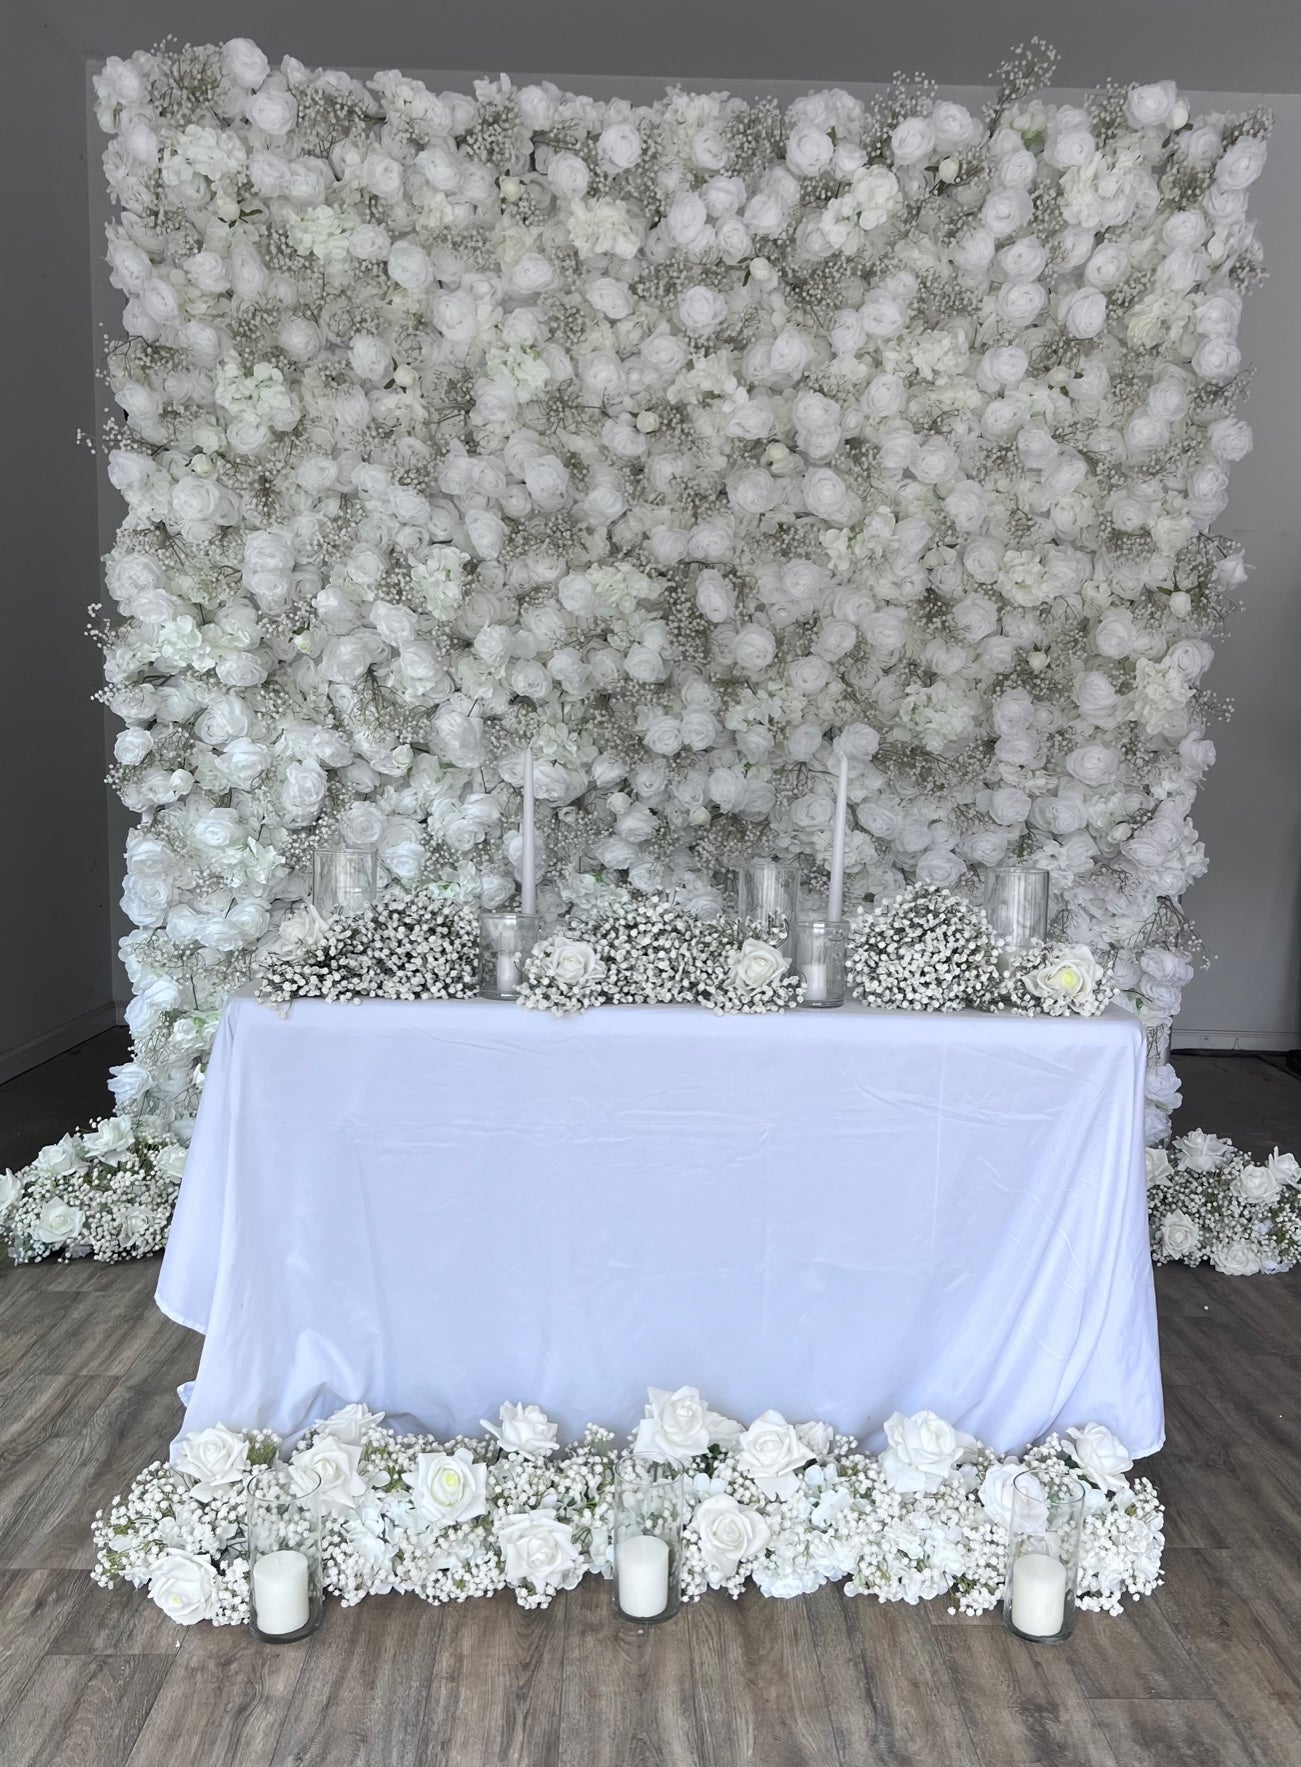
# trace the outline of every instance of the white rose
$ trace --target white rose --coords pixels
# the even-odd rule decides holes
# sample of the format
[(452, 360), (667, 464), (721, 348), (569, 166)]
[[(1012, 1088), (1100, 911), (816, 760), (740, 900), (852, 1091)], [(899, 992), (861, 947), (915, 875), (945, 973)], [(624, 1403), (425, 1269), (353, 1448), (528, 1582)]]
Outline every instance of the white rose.
[(269, 89), (253, 94), (246, 103), (245, 111), (251, 125), (270, 135), (284, 135), (292, 129), (296, 120), (297, 104), (292, 94), (284, 90)]
[(1237, 374), (1241, 365), (1241, 352), (1235, 343), (1225, 337), (1214, 335), (1205, 337), (1194, 353), (1192, 360), (1193, 371), (1201, 378), (1217, 384), (1229, 381)]
[(135, 1138), (131, 1122), (124, 1117), (112, 1117), (101, 1121), (95, 1129), (82, 1137), (82, 1148), (84, 1155), (91, 1159), (114, 1163), (126, 1152), (134, 1146)]
[(175, 1459), (177, 1469), (195, 1481), (194, 1495), (201, 1499), (210, 1498), (221, 1487), (241, 1483), (249, 1471), (248, 1446), (246, 1437), (220, 1424), (184, 1437)]
[(935, 147), (935, 135), (931, 122), (926, 118), (918, 116), (903, 119), (892, 131), (890, 144), (892, 157), (895, 163), (901, 165), (917, 165), (926, 162), (931, 156)]
[(678, 314), (684, 328), (692, 332), (707, 333), (721, 324), (727, 313), (727, 302), (723, 295), (716, 290), (700, 285), (695, 285), (685, 290), (678, 299)]
[(798, 124), (791, 132), (787, 142), (786, 163), (798, 177), (814, 177), (830, 166), (835, 150), (834, 143), (824, 131), (810, 124)]
[(765, 1550), (770, 1538), (770, 1528), (760, 1513), (740, 1504), (732, 1495), (720, 1494), (705, 1498), (696, 1508), (690, 1523), (690, 1531), (696, 1535), (709, 1573), (721, 1581), (733, 1577), (742, 1560), (754, 1560)]
[(1072, 1445), (1071, 1452), (1079, 1467), (1086, 1477), (1108, 1492), (1125, 1488), (1128, 1482), (1124, 1475), (1133, 1465), (1133, 1461), (1124, 1446), (1112, 1432), (1099, 1423), (1091, 1423), (1079, 1428), (1070, 1428), (1064, 1433)]
[(16, 1173), (11, 1169), (6, 1169), (0, 1176), (0, 1221), (12, 1209), (22, 1192), (23, 1186)]
[(1014, 1496), (1013, 1483), (1019, 1476), (1026, 1474), (1017, 1505), (1018, 1515), (1030, 1532), (1037, 1532), (1047, 1527), (1048, 1509), (1046, 1495), (1038, 1479), (1016, 1462), (992, 1464), (986, 1471), (979, 1490), (979, 1497), (986, 1512), (1003, 1528), (1011, 1531)]
[(760, 673), (772, 663), (776, 654), (776, 640), (767, 628), (752, 623), (740, 628), (736, 635), (733, 651), (736, 666), (744, 672), (751, 674)]
[(729, 984), (744, 993), (755, 992), (769, 985), (788, 970), (788, 959), (773, 946), (759, 939), (750, 938), (745, 940), (732, 957), (729, 968)]
[(428, 255), (415, 240), (403, 239), (394, 243), (388, 255), (387, 267), (390, 277), (402, 287), (413, 293), (420, 293), (433, 282), (434, 274)]
[(44, 1243), (54, 1245), (74, 1241), (84, 1226), (85, 1216), (83, 1211), (56, 1197), (49, 1200), (43, 1205), (36, 1223), (32, 1229), (32, 1237)]
[(549, 943), (545, 964), (546, 973), (561, 986), (573, 988), (604, 977), (606, 971), (593, 946), (587, 942), (559, 936)]
[(235, 38), (227, 41), (223, 46), (222, 54), (224, 63), (233, 80), (239, 85), (252, 89), (259, 87), (266, 78), (269, 71), (269, 60), (256, 44), (247, 38)]
[(1005, 187), (992, 191), (983, 204), (981, 211), (981, 227), (995, 239), (1007, 238), (1026, 227), (1033, 215), (1033, 201), (1025, 189)]
[(384, 1413), (373, 1411), (363, 1404), (354, 1401), (316, 1423), (316, 1428), (322, 1434), (327, 1434), (342, 1443), (360, 1446), (369, 1432), (383, 1421)]
[(659, 1462), (680, 1464), (703, 1452), (713, 1443), (731, 1443), (740, 1436), (739, 1425), (710, 1410), (695, 1387), (688, 1386), (672, 1391), (651, 1387), (644, 1417), (638, 1424), (632, 1451), (639, 1456)]
[(1215, 167), (1215, 181), (1224, 190), (1243, 191), (1261, 175), (1267, 158), (1267, 148), (1264, 140), (1253, 136), (1242, 136), (1227, 148)]
[(1301, 1168), (1295, 1156), (1290, 1153), (1281, 1155), (1276, 1147), (1267, 1163), (1269, 1168), (1277, 1177), (1281, 1184), (1301, 1186)]
[(1212, 1264), (1222, 1274), (1234, 1276), (1248, 1276), (1258, 1274), (1261, 1269), (1261, 1257), (1250, 1241), (1240, 1238), (1233, 1241), (1218, 1243), (1212, 1247), (1210, 1255)]
[(720, 624), (731, 618), (735, 611), (735, 596), (730, 584), (717, 570), (707, 569), (700, 572), (696, 580), (696, 603), (701, 614), (712, 623)]
[(499, 1441), (503, 1450), (536, 1458), (544, 1457), (558, 1450), (557, 1427), (538, 1406), (531, 1404), (505, 1403), (500, 1408), (498, 1425), (480, 1419), (483, 1427)]
[(1128, 120), (1137, 128), (1163, 128), (1169, 125), (1177, 102), (1177, 87), (1174, 81), (1168, 80), (1131, 88), (1126, 99), (1125, 109)]
[(974, 1439), (955, 1428), (932, 1411), (923, 1410), (909, 1416), (896, 1411), (885, 1422), (884, 1429), (889, 1445), (881, 1457), (881, 1470), (893, 1490), (912, 1492), (936, 1490)]
[(305, 1487), (314, 1475), (319, 1481), (319, 1499), (325, 1510), (343, 1513), (355, 1511), (358, 1499), (366, 1494), (367, 1486), (359, 1471), (362, 1448), (354, 1443), (344, 1443), (331, 1435), (318, 1435), (311, 1447), (294, 1454), (291, 1465), (294, 1473), (300, 1476)]
[(1071, 292), (1060, 302), (1058, 310), (1059, 319), (1069, 335), (1079, 339), (1090, 339), (1099, 336), (1106, 324), (1107, 304), (1105, 295), (1095, 287), (1084, 287)]
[(789, 1497), (798, 1487), (797, 1473), (815, 1456), (794, 1427), (776, 1411), (768, 1410), (761, 1414), (737, 1439), (737, 1468), (751, 1476), (764, 1494), (771, 1497)]
[(179, 1550), (168, 1550), (157, 1560), (149, 1576), (148, 1592), (151, 1600), (171, 1619), (179, 1624), (188, 1625), (215, 1617), (219, 1582), (210, 1560)]
[(638, 163), (642, 155), (641, 138), (635, 125), (625, 122), (617, 122), (606, 125), (598, 140), (598, 154), (602, 162), (612, 170), (623, 171)]
[(552, 155), (546, 169), (547, 182), (558, 197), (568, 200), (574, 200), (583, 196), (587, 191), (590, 181), (590, 174), (586, 165), (580, 157), (570, 152), (560, 152)]
[(1233, 1144), (1226, 1139), (1212, 1135), (1200, 1130), (1194, 1130), (1178, 1138), (1175, 1143), (1176, 1151), (1187, 1170), (1202, 1174), (1209, 1174), (1221, 1169), (1234, 1152)]
[(514, 1586), (530, 1582), (538, 1592), (574, 1587), (581, 1578), (583, 1566), (580, 1553), (574, 1542), (572, 1528), (544, 1510), (498, 1515), (493, 1528), (503, 1552), (507, 1581)]
[(1169, 1258), (1195, 1258), (1202, 1247), (1202, 1236), (1195, 1220), (1181, 1209), (1172, 1209), (1161, 1223), (1161, 1248)]
[(1239, 1175), (1234, 1184), (1235, 1191), (1244, 1202), (1259, 1208), (1269, 1207), (1281, 1193), (1283, 1186), (1277, 1173), (1268, 1166), (1249, 1165)]
[(414, 1471), (405, 1477), (412, 1490), (412, 1505), (416, 1515), (434, 1531), (439, 1532), (453, 1524), (487, 1514), (487, 1466), (481, 1462), (476, 1462), (467, 1448), (461, 1447), (454, 1453), (419, 1453)]
[(1084, 1011), (1093, 1003), (1102, 974), (1101, 966), (1090, 949), (1081, 945), (1056, 947), (1041, 965), (1023, 975), (1023, 983), (1031, 994), (1046, 1002), (1073, 1006), (1078, 1011)]
[(995, 298), (995, 307), (998, 315), (1009, 323), (1019, 326), (1028, 326), (1036, 320), (1046, 304), (1047, 294), (1042, 285), (1033, 281), (1010, 281), (1001, 285)]

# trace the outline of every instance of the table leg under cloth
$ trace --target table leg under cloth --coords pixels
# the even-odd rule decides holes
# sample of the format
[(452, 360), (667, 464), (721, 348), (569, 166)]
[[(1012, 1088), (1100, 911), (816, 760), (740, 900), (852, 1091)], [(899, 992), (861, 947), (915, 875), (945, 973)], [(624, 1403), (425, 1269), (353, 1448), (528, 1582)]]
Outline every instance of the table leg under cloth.
[(1140, 1457), (1162, 1445), (1163, 1416), (1143, 1177), (1143, 1035), (1134, 1019), (1112, 1012), (1096, 1020), (832, 1012), (720, 1018), (698, 1008), (605, 1008), (563, 1021), (495, 1003), (297, 1003), (287, 1017), (237, 996), (220, 1024), (156, 1298), (166, 1314), (207, 1335), (183, 1430), (222, 1423), (294, 1434), (341, 1403), (361, 1399), (402, 1427), (471, 1432), (505, 1400), (537, 1401), (571, 1433), (590, 1420), (626, 1432), (640, 1415), (647, 1385), (697, 1385), (714, 1408), (745, 1421), (771, 1406), (795, 1422), (818, 1417), (879, 1447), (886, 1415), (929, 1407), (998, 1449), (1013, 1450), (1051, 1429), (1100, 1420)]

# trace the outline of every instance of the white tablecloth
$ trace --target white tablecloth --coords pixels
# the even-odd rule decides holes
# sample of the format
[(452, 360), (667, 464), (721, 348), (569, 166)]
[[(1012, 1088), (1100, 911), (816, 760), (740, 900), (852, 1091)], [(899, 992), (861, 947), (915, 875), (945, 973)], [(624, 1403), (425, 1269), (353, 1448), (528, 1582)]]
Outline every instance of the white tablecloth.
[(874, 1441), (889, 1412), (929, 1407), (1001, 1449), (1014, 1449), (1050, 1429), (1099, 1419), (1141, 1456), (1160, 1447), (1163, 1420), (1142, 1163), (1143, 1042), (1133, 1019), (1065, 1020), (875, 1014), (856, 1009), (723, 1019), (697, 1008), (607, 1008), (562, 1021), (495, 1003), (298, 1003), (287, 1018), (246, 998), (232, 999), (220, 1025), (157, 1295), (167, 1315), (207, 1335), (184, 1426), (263, 1426), (288, 1434), (353, 1399), (440, 1434), (474, 1429), (505, 1400), (537, 1401), (571, 1431), (590, 1421), (631, 1429), (650, 1385), (697, 1384), (714, 1407), (746, 1421), (768, 1406), (797, 1421), (815, 1417)]

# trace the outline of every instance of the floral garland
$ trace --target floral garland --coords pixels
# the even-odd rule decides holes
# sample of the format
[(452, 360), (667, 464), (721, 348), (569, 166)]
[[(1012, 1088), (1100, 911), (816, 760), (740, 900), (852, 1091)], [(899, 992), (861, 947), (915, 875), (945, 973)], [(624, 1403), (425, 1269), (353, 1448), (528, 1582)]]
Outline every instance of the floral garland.
[(105, 701), (122, 722), (111, 780), (141, 824), (129, 837), (125, 898), (136, 1054), (113, 1079), (119, 1106), (160, 1139), (193, 1116), (202, 1055), (169, 1035), (179, 1014), (217, 1010), (302, 897), (313, 844), (325, 831), (375, 851), (386, 880), (453, 874), (469, 900), (500, 907), (514, 892), (521, 753), (532, 744), (556, 902), (599, 871), (705, 903), (760, 823), (771, 851), (827, 863), (836, 753), (850, 758), (849, 902), (1015, 857), (1049, 868), (1066, 939), (1112, 955), (1117, 979), (1153, 1024), (1168, 1023), (1188, 974), (1188, 933), (1173, 905), (1205, 863), (1190, 808), (1213, 752), (1203, 677), (1244, 561), (1212, 532), (1251, 434), (1240, 418), (1239, 314), (1261, 266), (1247, 201), (1265, 159), (1265, 116), (1193, 116), (1171, 81), (1103, 91), (1074, 106), (1037, 97), (1052, 62), (1014, 56), (981, 114), (905, 85), (870, 107), (837, 90), (776, 104), (676, 92), (647, 107), (491, 80), (459, 95), (389, 72), (364, 83), (235, 41), (110, 58), (94, 79), (106, 174), (119, 214), (107, 247), (124, 319), (107, 367), (122, 417), (109, 431), (109, 475), (128, 508), (106, 568)]
[(345, 1002), (369, 999), (400, 1000), (461, 1000), (473, 997), (478, 991), (479, 918), (472, 909), (429, 890), (410, 892), (392, 890), (369, 908), (325, 921), (309, 905), (282, 923), (280, 940), (258, 975), (257, 997), (272, 1003), (286, 1003), (300, 997)]
[(1170, 1149), (1150, 1148), (1147, 1154), (1148, 1209), (1154, 1262), (1180, 1261), (1193, 1267), (1208, 1259), (1222, 1274), (1240, 1276), (1289, 1270), (1301, 1257), (1301, 1169), (1294, 1155), (1275, 1152), (1262, 1164), (1224, 1139), (1199, 1130), (1176, 1138)]
[[(1032, 1471), (1046, 1494), (1073, 1475), (1088, 1494), (1077, 1597), (1083, 1608), (1120, 1614), (1125, 1595), (1137, 1600), (1160, 1585), (1164, 1515), (1150, 1481), (1127, 1478), (1133, 1461), (1114, 1435), (1097, 1423), (1049, 1437), (1020, 1456), (1001, 1456), (928, 1411), (886, 1420), (887, 1449), (878, 1458), (823, 1423), (793, 1425), (771, 1410), (745, 1428), (711, 1411), (694, 1387), (653, 1389), (632, 1452), (682, 1469), (687, 1497), (681, 1587), (688, 1602), (717, 1587), (737, 1597), (751, 1581), (767, 1596), (790, 1597), (842, 1580), (847, 1594), (910, 1602), (947, 1595), (950, 1612), (980, 1615), (1002, 1597), (1013, 1477)], [(347, 1604), (398, 1590), (438, 1604), (511, 1589), (522, 1607), (542, 1607), (587, 1574), (610, 1575), (612, 1497), (618, 1461), (610, 1431), (590, 1425), (576, 1444), (562, 1449), (555, 1424), (535, 1405), (506, 1404), (484, 1438), (396, 1435), (363, 1405), (352, 1405), (315, 1425), (289, 1454), (289, 1470), (311, 1472), (321, 1483), (324, 1586)], [(155, 1462), (95, 1520), (95, 1581), (106, 1589), (128, 1580), (178, 1623), (238, 1624), (248, 1618), (246, 1515), (249, 1483), (280, 1453), (275, 1435), (216, 1427), (185, 1437), (171, 1466)]]
[(9, 1255), (16, 1264), (49, 1257), (91, 1254), (105, 1262), (144, 1257), (161, 1250), (165, 1244), (188, 1150), (177, 1142), (142, 1139), (129, 1119), (119, 1116), (101, 1120), (88, 1132), (67, 1136), (41, 1150), (35, 1160), (22, 1170), (0, 1172), (0, 1236), (8, 1241)]

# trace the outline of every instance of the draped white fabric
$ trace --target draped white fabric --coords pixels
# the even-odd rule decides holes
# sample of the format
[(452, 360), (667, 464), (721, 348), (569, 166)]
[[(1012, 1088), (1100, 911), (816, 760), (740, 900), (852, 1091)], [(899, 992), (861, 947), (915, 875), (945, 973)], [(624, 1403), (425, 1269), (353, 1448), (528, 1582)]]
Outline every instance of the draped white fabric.
[(1054, 1427), (1101, 1420), (1139, 1456), (1159, 1448), (1164, 1428), (1143, 1185), (1143, 1036), (1130, 1017), (1062, 1021), (837, 1011), (720, 1019), (699, 1008), (605, 1008), (563, 1022), (495, 1003), (297, 1003), (288, 1016), (236, 997), (220, 1027), (157, 1295), (165, 1313), (207, 1335), (184, 1426), (267, 1426), (289, 1435), (350, 1399), (443, 1434), (473, 1429), (505, 1399), (538, 1401), (570, 1431), (592, 1419), (623, 1432), (639, 1417), (647, 1385), (697, 1384), (714, 1407), (746, 1421), (768, 1406), (882, 1442), (878, 1426), (891, 1411), (926, 1407), (1009, 1451)]

